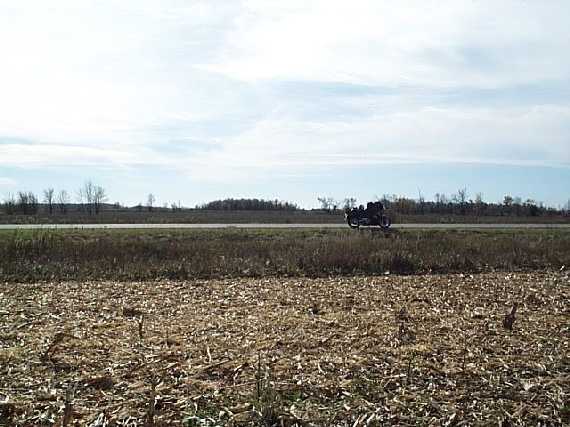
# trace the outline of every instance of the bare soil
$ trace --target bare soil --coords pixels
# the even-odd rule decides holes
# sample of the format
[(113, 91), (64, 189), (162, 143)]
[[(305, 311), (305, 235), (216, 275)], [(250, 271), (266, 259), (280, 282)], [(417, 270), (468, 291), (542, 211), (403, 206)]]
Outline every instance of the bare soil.
[[(343, 426), (382, 425), (561, 425), (569, 422), (570, 362), (570, 279), (565, 270), (555, 272), (361, 277), (244, 279), (141, 282), (75, 282), (26, 284), (0, 283), (0, 425), (132, 425), (296, 425)], [(511, 331), (504, 317), (518, 303)]]

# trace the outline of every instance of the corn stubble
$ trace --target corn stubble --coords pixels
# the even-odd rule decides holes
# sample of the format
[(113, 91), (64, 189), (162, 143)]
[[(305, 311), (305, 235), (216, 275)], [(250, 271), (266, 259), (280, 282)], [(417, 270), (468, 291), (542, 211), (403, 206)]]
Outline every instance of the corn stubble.
[[(568, 422), (570, 280), (565, 271), (554, 273), (355, 277), (286, 279), (282, 278), (136, 282), (75, 282), (26, 284), (0, 283), (0, 425), (31, 425), (148, 426), (173, 425), (205, 426), (224, 425), (348, 426), (381, 425), (560, 425)], [(504, 321), (516, 309), (516, 322)]]

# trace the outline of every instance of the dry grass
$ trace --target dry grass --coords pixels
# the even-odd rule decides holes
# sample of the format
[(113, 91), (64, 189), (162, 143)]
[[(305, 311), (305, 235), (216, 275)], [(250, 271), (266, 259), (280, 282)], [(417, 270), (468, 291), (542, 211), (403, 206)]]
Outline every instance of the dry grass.
[[(340, 209), (333, 213), (318, 210), (278, 211), (241, 211), (195, 210), (167, 211), (160, 209), (149, 212), (145, 209), (141, 211), (130, 210), (124, 211), (105, 210), (96, 215), (91, 215), (77, 211), (71, 211), (65, 215), (57, 213), (50, 215), (44, 212), (34, 215), (6, 215), (0, 208), (0, 224), (86, 224), (95, 223), (104, 224), (115, 223), (124, 224), (128, 223), (151, 224), (195, 223), (200, 224), (223, 223), (283, 223), (340, 224), (344, 223), (344, 211)], [(518, 216), (514, 215), (494, 216), (482, 216), (451, 214), (403, 214), (391, 210), (387, 212), (395, 223), (519, 223), (570, 223), (570, 215), (554, 214), (539, 216)]]
[(565, 230), (453, 231), (442, 230), (393, 232), (386, 235), (368, 230), (359, 231), (347, 230), (124, 230), (0, 232), (0, 280), (26, 282), (45, 280), (117, 280), (121, 281), (165, 279), (183, 280), (201, 278), (289, 276), (326, 277), (330, 275), (368, 275), (383, 274), (387, 271), (400, 274), (441, 273), (557, 269), (570, 265), (570, 232)]
[[(559, 425), (569, 422), (570, 363), (569, 354), (570, 279), (564, 271), (558, 273), (352, 277), (312, 279), (281, 278), (129, 283), (104, 282), (20, 284), (0, 283), (0, 403), (0, 419), (7, 425), (181, 425), (320, 425), (324, 426), (401, 425)], [(503, 318), (518, 303), (513, 331), (503, 328)]]
[(103, 211), (96, 216), (74, 211), (64, 215), (60, 214), (48, 215), (44, 213), (36, 215), (6, 215), (0, 211), (0, 224), (82, 224), (99, 223), (103, 224), (114, 223), (124, 224), (133, 223), (153, 223), (157, 224), (180, 223), (193, 223), (200, 224), (225, 223), (344, 223), (344, 212), (340, 210), (333, 214), (320, 211), (307, 211), (303, 210), (293, 211), (245, 211), (189, 210), (173, 211), (155, 210), (149, 213), (146, 209), (142, 211)]

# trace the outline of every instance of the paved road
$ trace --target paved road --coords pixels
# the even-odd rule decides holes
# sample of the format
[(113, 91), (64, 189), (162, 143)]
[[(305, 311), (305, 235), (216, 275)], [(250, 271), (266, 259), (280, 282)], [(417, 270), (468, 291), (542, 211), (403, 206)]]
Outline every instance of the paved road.
[[(278, 229), (297, 228), (325, 228), (329, 229), (348, 228), (345, 223), (333, 224), (266, 224), (252, 223), (250, 224), (0, 224), (0, 230), (5, 229), (114, 229), (211, 229), (234, 228), (241, 229), (264, 228)], [(542, 229), (547, 228), (570, 229), (570, 224), (393, 224), (392, 227), (399, 229), (451, 229), (455, 230), (476, 229)]]

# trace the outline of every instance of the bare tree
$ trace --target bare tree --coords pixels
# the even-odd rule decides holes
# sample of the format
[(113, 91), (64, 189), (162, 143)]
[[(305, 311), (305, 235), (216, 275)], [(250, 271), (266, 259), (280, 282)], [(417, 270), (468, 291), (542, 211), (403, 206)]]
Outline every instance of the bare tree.
[(475, 197), (475, 212), (477, 216), (481, 215), (483, 209), (484, 203), (483, 201), (483, 197), (482, 193), (478, 192)]
[(95, 214), (99, 214), (102, 206), (107, 200), (107, 196), (105, 191), (103, 187), (99, 186), (95, 186), (94, 188), (93, 197), (93, 207)]
[(23, 192), (19, 191), (17, 194), (17, 198), (16, 205), (18, 211), (23, 214), (27, 214), (28, 208), (28, 196), (27, 192)]
[(436, 204), (441, 205), (445, 205), (449, 203), (449, 199), (447, 197), (444, 193), (436, 193), (434, 197), (435, 197), (435, 200)]
[(151, 193), (149, 193), (147, 199), (147, 207), (149, 211), (152, 211), (154, 203), (156, 200), (155, 196)]
[(78, 210), (83, 211), (85, 210), (84, 199), (82, 189), (81, 191), (81, 187), (75, 194), (75, 199), (78, 205)]
[(69, 204), (70, 200), (69, 194), (68, 194), (66, 190), (62, 190), (58, 193), (57, 198), (57, 202), (58, 208), (60, 213), (65, 214), (67, 213), (67, 205)]
[(343, 204), (344, 209), (351, 209), (355, 207), (356, 207), (357, 199), (353, 197), (348, 197), (344, 199)]
[(4, 200), (4, 207), (6, 214), (11, 215), (15, 213), (16, 211), (16, 202), (15, 198), (13, 194), (9, 193)]
[(333, 208), (337, 209), (336, 208), (337, 204), (334, 199), (333, 197), (319, 197), (316, 199), (320, 202), (321, 206), (321, 209), (329, 211), (329, 213), (332, 212)]
[(88, 179), (78, 191), (78, 199), (82, 206), (86, 206), (89, 214), (99, 214), (102, 204), (107, 200), (107, 196), (105, 191), (103, 187), (93, 184), (94, 183)]
[(44, 198), (43, 201), (47, 206), (49, 215), (53, 214), (53, 210), (55, 202), (55, 192), (53, 188), (48, 188), (43, 191)]
[(462, 205), (465, 205), (468, 196), (466, 188), (463, 188), (458, 190), (457, 195), (458, 202)]
[(30, 192), (23, 192), (19, 191), (18, 194), (17, 204), (16, 207), (22, 214), (26, 215), (33, 214), (37, 213), (38, 203), (37, 198), (34, 193)]
[(466, 208), (467, 198), (468, 196), (466, 188), (461, 188), (463, 189), (459, 189), (457, 193), (452, 195), (452, 202), (454, 205), (458, 205), (459, 209), (459, 213), (464, 216), (466, 212)]
[(424, 213), (424, 209), (425, 199), (422, 193), (420, 188), (418, 188), (418, 202), (420, 210), (421, 215), (422, 214)]
[(503, 212), (509, 215), (512, 213), (512, 208), (514, 199), (513, 198), (511, 195), (505, 195), (503, 201), (504, 210)]
[(77, 198), (82, 210), (86, 210), (90, 215), (92, 212), (92, 205), (94, 189), (94, 184), (90, 181), (86, 181), (79, 189), (77, 193)]
[(376, 200), (382, 203), (382, 204), (387, 210), (391, 205), (391, 204), (394, 199), (388, 194), (384, 193), (381, 198), (376, 197)]

